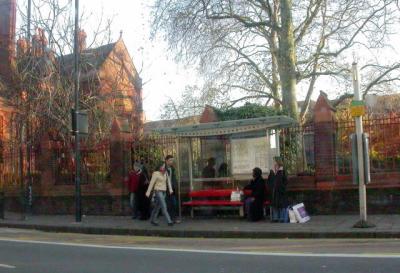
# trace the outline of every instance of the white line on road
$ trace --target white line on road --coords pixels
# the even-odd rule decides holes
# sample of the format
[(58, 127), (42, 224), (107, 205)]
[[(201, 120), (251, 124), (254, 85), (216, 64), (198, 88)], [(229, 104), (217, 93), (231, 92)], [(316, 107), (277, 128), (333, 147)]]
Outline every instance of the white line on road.
[(363, 253), (359, 254), (347, 253), (302, 253), (280, 252), (268, 252), (234, 251), (212, 250), (184, 249), (169, 248), (149, 247), (120, 246), (101, 245), (89, 244), (68, 243), (60, 242), (45, 241), (23, 240), (4, 238), (0, 238), (0, 242), (11, 242), (22, 243), (35, 244), (56, 245), (63, 246), (82, 247), (95, 248), (114, 249), (133, 250), (152, 251), (175, 252), (191, 253), (212, 254), (244, 255), (261, 256), (274, 256), (297, 257), (323, 257), (346, 258), (400, 258), (400, 254), (377, 254)]
[(16, 269), (15, 268), (17, 267), (10, 265), (4, 264), (0, 264), (0, 268)]

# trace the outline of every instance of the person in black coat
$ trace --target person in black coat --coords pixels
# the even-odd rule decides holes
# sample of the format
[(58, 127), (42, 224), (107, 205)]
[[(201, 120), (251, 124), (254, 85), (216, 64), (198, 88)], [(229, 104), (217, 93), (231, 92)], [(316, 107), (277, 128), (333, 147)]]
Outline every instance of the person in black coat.
[(138, 209), (140, 213), (140, 220), (145, 220), (149, 219), (150, 215), (150, 201), (145, 195), (146, 192), (149, 185), (149, 177), (147, 169), (145, 166), (143, 160), (140, 165), (141, 165), (141, 171), (139, 179), (138, 192)]
[(179, 214), (178, 193), (179, 195), (178, 188), (178, 181), (176, 175), (176, 171), (174, 167), (173, 168), (174, 161), (174, 157), (171, 155), (167, 155), (165, 158), (165, 165), (167, 172), (168, 179), (170, 179), (171, 184), (173, 192), (171, 195), (167, 190), (166, 200), (168, 211), (174, 223), (180, 223), (181, 221), (179, 218)]
[(273, 181), (272, 186), (272, 197), (271, 201), (272, 211), (272, 222), (285, 222), (287, 217), (286, 215), (286, 211), (288, 204), (286, 192), (287, 182), (287, 177), (286, 172), (283, 168), (283, 162), (280, 157), (275, 157), (275, 169), (274, 173), (271, 173), (270, 176), (274, 176), (268, 178), (269, 181)]
[(246, 216), (249, 221), (257, 221), (262, 219), (264, 214), (263, 209), (265, 198), (265, 181), (262, 176), (262, 170), (257, 167), (253, 169), (253, 178), (250, 183), (250, 184), (245, 187), (244, 190), (251, 190), (251, 195), (245, 199), (244, 205), (244, 209)]

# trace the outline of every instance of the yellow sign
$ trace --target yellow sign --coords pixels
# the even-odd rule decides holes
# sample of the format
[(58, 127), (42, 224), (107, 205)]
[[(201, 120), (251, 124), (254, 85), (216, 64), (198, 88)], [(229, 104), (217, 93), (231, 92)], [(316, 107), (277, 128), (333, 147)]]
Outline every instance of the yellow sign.
[(354, 101), (351, 103), (350, 110), (352, 117), (357, 117), (365, 115), (365, 106), (363, 102), (361, 101)]
[(365, 115), (365, 106), (351, 106), (350, 111), (352, 116), (355, 117), (361, 116)]

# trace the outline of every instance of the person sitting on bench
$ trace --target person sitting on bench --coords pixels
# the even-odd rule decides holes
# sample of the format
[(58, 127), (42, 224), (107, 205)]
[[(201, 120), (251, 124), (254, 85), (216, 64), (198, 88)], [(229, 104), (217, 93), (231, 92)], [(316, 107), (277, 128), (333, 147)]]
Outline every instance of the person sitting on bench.
[(246, 198), (244, 202), (244, 209), (245, 215), (249, 221), (260, 221), (263, 217), (263, 210), (265, 198), (265, 181), (262, 176), (262, 171), (259, 167), (255, 167), (252, 172), (253, 178), (250, 183), (250, 184), (245, 187), (244, 190), (251, 190), (251, 195)]
[(215, 178), (216, 176), (216, 171), (214, 165), (215, 167), (215, 158), (212, 157), (207, 160), (207, 165), (202, 171), (202, 177), (205, 178)]

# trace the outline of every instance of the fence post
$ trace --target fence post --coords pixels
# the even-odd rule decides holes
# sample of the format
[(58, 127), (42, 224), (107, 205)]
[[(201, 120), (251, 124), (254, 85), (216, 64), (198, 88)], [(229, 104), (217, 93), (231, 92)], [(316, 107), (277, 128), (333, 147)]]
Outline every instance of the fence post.
[(336, 156), (335, 143), (336, 134), (335, 109), (330, 104), (326, 94), (321, 91), (314, 109), (314, 143), (315, 165), (315, 174), (316, 182), (327, 182), (334, 181), (337, 173), (336, 168)]

